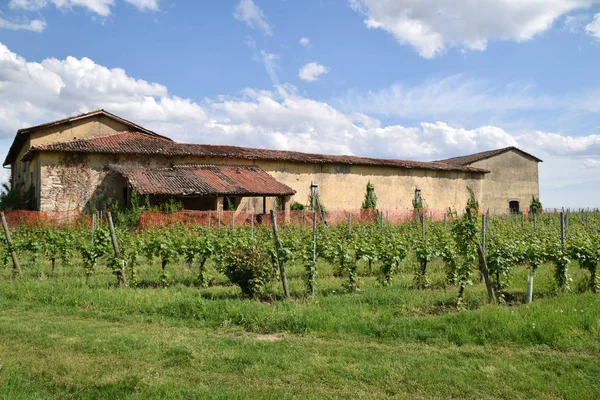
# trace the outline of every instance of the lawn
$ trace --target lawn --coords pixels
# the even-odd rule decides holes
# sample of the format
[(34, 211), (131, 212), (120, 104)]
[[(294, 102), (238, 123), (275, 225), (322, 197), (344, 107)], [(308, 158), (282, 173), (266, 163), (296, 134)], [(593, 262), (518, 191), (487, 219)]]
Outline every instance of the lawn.
[(445, 287), (442, 266), (434, 262), (430, 267), (431, 289), (419, 290), (411, 288), (414, 260), (407, 259), (390, 287), (380, 287), (361, 265), (361, 292), (345, 295), (340, 279), (333, 277), (327, 265), (319, 264), (318, 295), (314, 298), (305, 297), (301, 266), (288, 266), (292, 300), (279, 300), (280, 289), (276, 281), (270, 288), (273, 295), (260, 301), (242, 299), (237, 288), (226, 284), (225, 278), (212, 270), (212, 285), (204, 289), (193, 287), (194, 269), (184, 263), (174, 263), (170, 268), (171, 285), (168, 289), (157, 288), (160, 267), (152, 264), (140, 269), (140, 288), (114, 288), (114, 278), (106, 268), (99, 268), (87, 287), (81, 269), (63, 270), (59, 267), (55, 277), (49, 278), (49, 265), (29, 263), (21, 280), (11, 280), (9, 267), (0, 273), (0, 397), (10, 399), (41, 399), (250, 398), (547, 398), (598, 399), (600, 390), (600, 296), (583, 291), (589, 275), (572, 264), (574, 294), (556, 294), (553, 289), (552, 267), (544, 264), (537, 273), (534, 305), (521, 304), (526, 283), (526, 269), (515, 269), (511, 290), (513, 302), (502, 306), (485, 305), (485, 287), (478, 282), (466, 292), (468, 311), (455, 311), (456, 287)]

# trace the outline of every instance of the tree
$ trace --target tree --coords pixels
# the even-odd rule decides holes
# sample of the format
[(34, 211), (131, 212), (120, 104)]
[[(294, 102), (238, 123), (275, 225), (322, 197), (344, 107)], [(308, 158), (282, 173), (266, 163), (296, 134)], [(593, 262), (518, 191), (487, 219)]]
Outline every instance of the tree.
[(0, 190), (0, 210), (32, 210), (35, 205), (34, 197), (35, 195), (33, 186), (30, 186), (28, 190), (23, 190), (24, 185), (22, 182), (18, 184), (13, 184), (12, 179), (8, 182), (2, 183)]
[(539, 213), (543, 209), (542, 204), (539, 199), (534, 195), (532, 195), (531, 203), (530, 204), (529, 209), (530, 213)]
[(366, 189), (365, 198), (362, 204), (362, 208), (364, 209), (368, 209), (375, 210), (377, 206), (377, 197), (374, 190), (374, 186), (369, 180), (366, 186)]

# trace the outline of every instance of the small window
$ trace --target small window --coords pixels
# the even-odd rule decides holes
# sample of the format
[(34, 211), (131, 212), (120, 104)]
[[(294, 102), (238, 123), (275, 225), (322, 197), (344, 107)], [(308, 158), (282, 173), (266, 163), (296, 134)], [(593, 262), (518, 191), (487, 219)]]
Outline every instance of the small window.
[(509, 204), (509, 209), (511, 214), (516, 214), (520, 213), (519, 201), (510, 201)]

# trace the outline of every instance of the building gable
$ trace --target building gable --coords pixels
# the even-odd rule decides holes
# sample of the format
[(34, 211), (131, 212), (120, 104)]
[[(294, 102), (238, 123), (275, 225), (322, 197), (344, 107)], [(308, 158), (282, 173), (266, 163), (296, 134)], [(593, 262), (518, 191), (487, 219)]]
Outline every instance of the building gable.
[(91, 112), (27, 128), (20, 129), (17, 133), (4, 162), (3, 166), (11, 165), (18, 161), (18, 155), (26, 152), (30, 147), (52, 143), (58, 143), (81, 139), (85, 139), (113, 134), (117, 132), (130, 130), (143, 133), (145, 135), (161, 138), (167, 140), (171, 140), (134, 123), (103, 110), (96, 110)]
[(467, 166), (471, 165), (475, 163), (489, 158), (498, 156), (507, 152), (514, 152), (519, 154), (524, 157), (536, 162), (542, 162), (542, 160), (514, 146), (507, 147), (483, 152), (441, 160), (437, 161), (454, 165)]

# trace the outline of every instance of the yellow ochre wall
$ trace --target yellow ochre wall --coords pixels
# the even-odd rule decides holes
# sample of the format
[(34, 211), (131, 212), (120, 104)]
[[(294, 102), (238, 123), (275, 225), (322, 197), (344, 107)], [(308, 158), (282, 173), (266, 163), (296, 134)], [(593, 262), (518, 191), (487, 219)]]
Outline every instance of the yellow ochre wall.
[(482, 204), (485, 210), (488, 208), (492, 214), (504, 214), (509, 212), (509, 202), (514, 200), (519, 201), (520, 212), (529, 207), (533, 195), (539, 198), (539, 186), (538, 163), (537, 161), (514, 150), (508, 151), (487, 159), (472, 163), (470, 166), (485, 169), (490, 171), (485, 178), (483, 188)]
[[(203, 157), (123, 156), (91, 154), (85, 155), (74, 155), (54, 153), (39, 153), (41, 178), (40, 211), (67, 211), (75, 209), (82, 210), (94, 195), (109, 192), (120, 198), (124, 181), (110, 175), (105, 167), (110, 164), (134, 164), (148, 168), (178, 164), (219, 164), (258, 165), (276, 179), (297, 191), (291, 200), (307, 204), (311, 181), (318, 182), (322, 202), (329, 209), (357, 209), (361, 207), (368, 181), (374, 184), (378, 200), (378, 207), (384, 209), (411, 208), (415, 187), (419, 186), (429, 209), (463, 208), (467, 199), (466, 186), (471, 186), (480, 199), (484, 175), (479, 173), (409, 169), (390, 167), (372, 166), (315, 164), (227, 159), (208, 159)], [(237, 210), (262, 212), (262, 198), (244, 198)], [(268, 199), (267, 208), (274, 207), (273, 199)]]
[[(16, 181), (23, 181), (27, 187), (32, 183), (36, 189), (39, 210), (50, 211), (83, 210), (91, 198), (101, 193), (122, 197), (125, 184), (123, 179), (109, 174), (106, 166), (112, 163), (135, 164), (147, 167), (167, 166), (173, 164), (224, 164), (257, 165), (279, 181), (291, 187), (298, 193), (291, 200), (307, 204), (311, 181), (317, 181), (322, 201), (328, 209), (357, 209), (361, 207), (368, 181), (374, 184), (379, 209), (411, 208), (415, 187), (419, 186), (428, 208), (442, 210), (449, 207), (460, 210), (465, 206), (468, 195), (466, 187), (470, 185), (483, 208), (488, 208), (495, 214), (507, 212), (509, 200), (518, 200), (522, 209), (528, 205), (532, 194), (539, 196), (537, 162), (514, 151), (510, 151), (472, 164), (472, 166), (489, 170), (489, 174), (456, 171), (408, 169), (394, 167), (335, 164), (309, 164), (296, 162), (231, 159), (213, 159), (191, 156), (182, 157), (148, 156), (77, 155), (40, 152), (28, 164), (19, 161), (29, 146), (105, 135), (128, 129), (126, 125), (105, 116), (99, 115), (33, 132), (21, 151), (12, 170)], [(239, 206), (239, 210), (262, 212), (262, 198), (245, 198)], [(267, 201), (267, 209), (275, 205), (272, 198)]]

